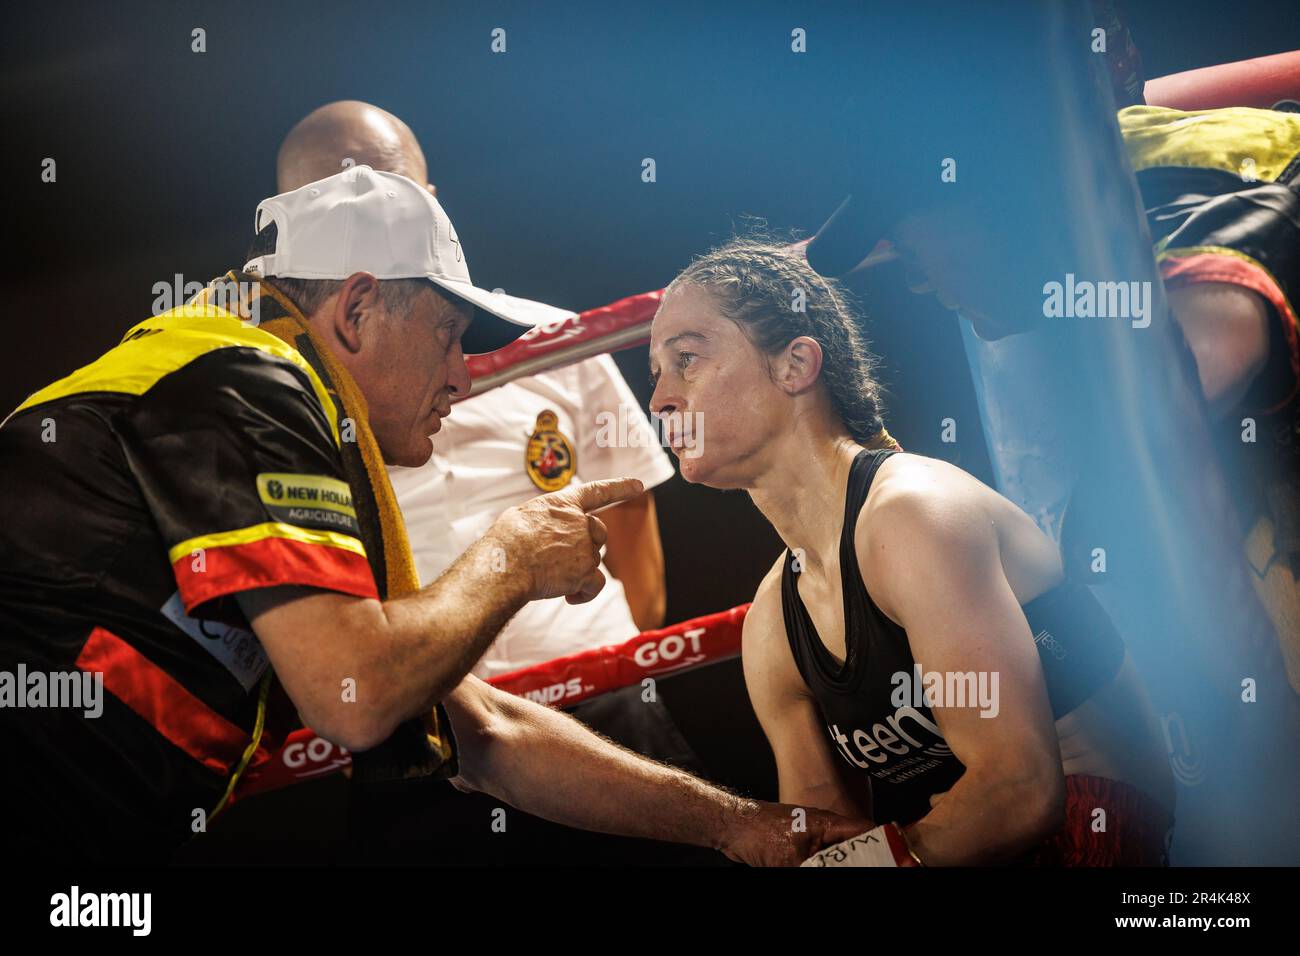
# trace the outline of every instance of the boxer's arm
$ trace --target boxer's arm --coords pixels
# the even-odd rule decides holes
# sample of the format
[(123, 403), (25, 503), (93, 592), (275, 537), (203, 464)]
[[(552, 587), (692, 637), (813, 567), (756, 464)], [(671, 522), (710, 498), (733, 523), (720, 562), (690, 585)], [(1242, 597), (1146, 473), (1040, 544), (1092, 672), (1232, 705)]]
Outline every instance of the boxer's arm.
[(986, 490), (958, 469), (910, 468), (904, 481), (883, 480), (859, 521), (857, 543), (862, 578), (879, 607), (906, 630), (914, 659), (926, 673), (987, 675), (987, 688), (996, 687), (985, 718), (979, 705), (954, 708), (949, 700), (931, 709), (948, 744), (966, 771), (936, 806), (907, 832), (911, 847), (927, 865), (958, 865), (1004, 861), (1054, 833), (1064, 821), (1064, 782), (1059, 745), (1035, 645), (1025, 617), (1003, 571), (997, 531), (986, 508)]
[(568, 715), (499, 690), (470, 676), (444, 702), (457, 738), (460, 775), (454, 782), (459, 789), (484, 791), (521, 810), (564, 825), (624, 836), (675, 842), (717, 848), (732, 858), (753, 864), (796, 865), (822, 847), (862, 831), (867, 823), (813, 810), (806, 812), (805, 826), (796, 830), (791, 808), (743, 799), (679, 770), (647, 760), (604, 739)]
[(814, 701), (797, 669), (789, 647), (781, 611), (780, 580), (782, 561), (778, 562), (761, 583), (743, 624), (742, 655), (746, 685), (752, 706), (773, 751), (778, 773), (779, 801), (792, 805), (823, 808), (847, 815), (870, 814), (869, 788), (862, 788), (856, 795), (846, 786), (827, 744), (827, 735)]
[(605, 563), (609, 571), (622, 584), (634, 622), (641, 631), (656, 629), (663, 626), (666, 605), (664, 561), (653, 492), (647, 492), (600, 514), (609, 532), (605, 555)]

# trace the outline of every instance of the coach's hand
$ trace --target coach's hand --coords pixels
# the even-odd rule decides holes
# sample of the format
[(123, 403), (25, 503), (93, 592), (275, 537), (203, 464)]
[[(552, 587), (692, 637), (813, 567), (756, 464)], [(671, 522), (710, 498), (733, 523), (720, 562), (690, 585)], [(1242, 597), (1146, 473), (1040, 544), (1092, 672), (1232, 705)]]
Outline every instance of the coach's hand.
[(605, 525), (590, 512), (636, 497), (643, 492), (643, 484), (633, 477), (595, 481), (541, 496), (509, 509), (500, 516), (485, 536), (505, 553), (506, 571), (523, 574), (529, 582), (529, 599), (534, 600), (563, 596), (573, 605), (594, 599), (606, 582), (599, 569), (600, 551), (608, 537)]
[(869, 830), (873, 825), (869, 820), (845, 817), (830, 811), (754, 801), (745, 801), (720, 849), (731, 859), (754, 866), (797, 866), (819, 850)]

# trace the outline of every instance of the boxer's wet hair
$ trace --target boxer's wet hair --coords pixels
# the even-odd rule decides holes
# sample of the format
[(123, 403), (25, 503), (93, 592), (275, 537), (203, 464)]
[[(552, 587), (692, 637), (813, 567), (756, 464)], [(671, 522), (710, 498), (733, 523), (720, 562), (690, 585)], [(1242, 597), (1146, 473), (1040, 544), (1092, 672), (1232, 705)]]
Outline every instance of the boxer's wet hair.
[[(775, 356), (796, 337), (807, 336), (819, 342), (823, 355), (820, 379), (845, 427), (857, 442), (868, 445), (884, 434), (881, 387), (874, 376), (878, 363), (858, 327), (849, 294), (833, 280), (822, 277), (809, 266), (802, 247), (793, 247), (763, 232), (752, 231), (696, 257), (665, 291), (665, 297), (682, 284), (689, 283), (706, 291), (717, 301), (722, 315), (736, 323), (764, 356)], [(803, 290), (803, 311), (794, 308), (795, 290)]]
[[(344, 280), (312, 279), (275, 276), (263, 279), (288, 298), (304, 316), (311, 316), (334, 294), (342, 287)], [(441, 294), (441, 290), (430, 281), (420, 278), (379, 280), (380, 299), (386, 311), (397, 316), (404, 315), (421, 289), (430, 288)], [(245, 259), (250, 260), (275, 252), (279, 230), (275, 222), (270, 222), (257, 233)]]

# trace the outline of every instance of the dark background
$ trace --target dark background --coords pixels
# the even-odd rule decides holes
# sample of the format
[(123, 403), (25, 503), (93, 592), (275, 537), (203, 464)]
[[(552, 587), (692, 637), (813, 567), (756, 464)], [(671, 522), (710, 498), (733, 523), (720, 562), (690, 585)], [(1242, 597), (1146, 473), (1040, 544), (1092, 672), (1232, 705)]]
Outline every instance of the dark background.
[[(841, 150), (852, 105), (872, 85), (872, 50), (888, 48), (891, 3), (829, 4), (327, 3), (176, 3), (162, 4), (29, 4), (7, 11), (0, 82), (8, 189), (0, 407), (11, 408), (36, 389), (97, 356), (150, 311), (157, 282), (205, 280), (244, 261), (256, 202), (275, 191), (274, 160), (281, 139), (296, 120), (322, 103), (345, 98), (370, 101), (404, 118), (421, 140), (440, 199), (457, 225), (476, 284), (580, 310), (665, 284), (691, 257), (758, 215), (775, 229), (813, 232), (847, 188)], [(987, 480), (988, 464), (956, 321), (933, 302), (906, 293), (896, 268), (854, 282), (870, 339), (884, 358), (890, 430), (912, 450), (953, 460)], [(668, 572), (669, 622), (746, 602), (781, 546), (744, 495), (689, 486), (676, 478), (657, 491)], [(1122, 4), (1149, 77), (1300, 47), (1300, 19), (1289, 2), (1152, 1)], [(770, 788), (770, 761), (743, 699), (738, 666), (733, 662), (665, 681), (665, 697), (715, 777), (751, 791)], [(338, 784), (322, 783), (262, 799), (296, 811), (282, 826), (317, 827), (307, 789), (337, 796)], [(649, 398), (644, 348), (616, 356), (639, 399)], [(790, 53), (790, 30), (807, 29), (808, 53)], [(939, 442), (940, 420), (958, 421), (957, 444)], [(508, 52), (492, 54), (490, 31), (506, 28)], [(191, 53), (191, 29), (206, 29), (206, 53)], [(644, 157), (657, 161), (657, 183), (640, 181)], [(55, 184), (39, 179), (46, 156), (58, 162)], [(989, 62), (1015, 60), (1017, 51), (992, 45)]]

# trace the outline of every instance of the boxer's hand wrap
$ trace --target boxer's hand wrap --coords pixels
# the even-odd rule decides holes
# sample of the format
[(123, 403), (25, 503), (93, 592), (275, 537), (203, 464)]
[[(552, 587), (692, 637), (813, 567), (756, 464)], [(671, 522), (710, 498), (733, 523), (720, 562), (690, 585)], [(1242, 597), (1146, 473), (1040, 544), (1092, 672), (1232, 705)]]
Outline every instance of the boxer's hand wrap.
[(915, 867), (921, 865), (920, 860), (911, 852), (901, 829), (894, 823), (887, 823), (824, 849), (806, 860), (800, 865), (806, 867)]

